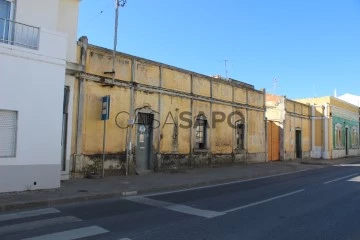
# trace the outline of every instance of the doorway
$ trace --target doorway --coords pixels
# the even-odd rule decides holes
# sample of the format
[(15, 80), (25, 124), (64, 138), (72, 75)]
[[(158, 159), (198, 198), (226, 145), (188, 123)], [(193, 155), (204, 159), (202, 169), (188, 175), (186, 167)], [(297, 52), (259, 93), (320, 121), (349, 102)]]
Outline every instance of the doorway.
[(346, 156), (349, 155), (348, 139), (348, 129), (346, 126), (345, 133), (345, 154)]
[(152, 151), (153, 128), (153, 122), (154, 116), (153, 114), (145, 113), (138, 113), (137, 118), (137, 136), (135, 153), (136, 155), (136, 168), (139, 170), (150, 170), (152, 166), (152, 155), (153, 149)]
[(64, 91), (63, 110), (62, 129), (61, 148), (61, 169), (62, 171), (66, 171), (66, 159), (67, 141), (68, 121), (68, 109), (70, 92), (70, 88), (67, 86), (65, 86)]
[(268, 160), (271, 161), (276, 161), (280, 160), (280, 128), (276, 123), (272, 121), (268, 121), (268, 128), (267, 126), (268, 134)]
[(302, 137), (301, 130), (296, 130), (296, 158), (302, 158)]

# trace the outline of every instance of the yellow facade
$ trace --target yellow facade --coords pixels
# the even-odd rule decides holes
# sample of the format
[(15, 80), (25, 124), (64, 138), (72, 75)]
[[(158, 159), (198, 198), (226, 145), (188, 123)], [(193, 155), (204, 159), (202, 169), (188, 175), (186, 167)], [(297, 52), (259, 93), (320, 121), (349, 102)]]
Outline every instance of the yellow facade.
[[(179, 164), (210, 164), (220, 162), (224, 159), (233, 161), (266, 162), (266, 143), (264, 91), (255, 90), (252, 86), (237, 82), (214, 78), (152, 61), (120, 53), (116, 54), (114, 82), (112, 82), (112, 51), (79, 41), (79, 63), (85, 66), (85, 72), (78, 76), (74, 97), (74, 121), (73, 145), (72, 149), (74, 156), (74, 171), (80, 171), (87, 163), (102, 154), (103, 122), (101, 118), (102, 105), (101, 100), (102, 96), (110, 95), (111, 100), (109, 120), (107, 122), (105, 151), (107, 155), (107, 165), (115, 168), (119, 166), (116, 161), (133, 163), (134, 168), (138, 168), (144, 161), (139, 146), (143, 143), (144, 137), (151, 136), (149, 150), (150, 156), (148, 165), (150, 169), (160, 169)], [(151, 129), (147, 129), (146, 135), (142, 135), (140, 126), (135, 119), (142, 114), (152, 117)], [(239, 135), (236, 128), (241, 125), (244, 137), (242, 146), (238, 144), (236, 139)], [(209, 127), (202, 133), (196, 125), (203, 118)], [(128, 120), (135, 120), (134, 125)]]
[[(277, 134), (270, 134), (268, 140), (272, 149), (271, 160), (288, 160), (298, 158), (306, 158), (310, 157), (311, 147), (311, 116), (310, 105), (302, 103), (285, 98), (285, 97), (268, 94), (266, 96), (266, 107), (267, 105), (266, 115), (269, 125), (275, 125), (279, 127), (278, 131), (280, 135), (279, 139), (270, 137), (273, 136), (277, 137)], [(279, 151), (278, 155), (274, 154), (274, 151)], [(273, 157), (276, 156), (276, 159)]]
[(310, 104), (312, 108), (312, 123), (313, 127), (312, 132), (312, 143), (313, 141), (311, 156), (314, 158), (321, 158), (330, 159), (348, 156), (354, 156), (360, 153), (358, 142), (359, 134), (358, 136), (359, 122), (359, 109), (358, 107), (335, 97), (329, 96), (304, 99), (296, 100), (305, 103)]

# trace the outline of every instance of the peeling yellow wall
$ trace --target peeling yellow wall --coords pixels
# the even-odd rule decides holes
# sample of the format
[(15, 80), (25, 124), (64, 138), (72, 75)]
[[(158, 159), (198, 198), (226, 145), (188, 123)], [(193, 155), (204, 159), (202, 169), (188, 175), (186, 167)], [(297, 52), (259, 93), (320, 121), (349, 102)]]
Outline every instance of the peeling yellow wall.
[(294, 103), (289, 101), (286, 101), (285, 105), (286, 111), (290, 112), (294, 112)]
[[(227, 123), (227, 118), (233, 110), (231, 106), (226, 106), (218, 104), (213, 104), (212, 107), (213, 113), (216, 112), (223, 112), (225, 115), (225, 120), (221, 122), (212, 122), (211, 131), (211, 144), (212, 144), (211, 148), (213, 153), (217, 154), (222, 153), (222, 154), (227, 153), (231, 153), (233, 148), (233, 137), (232, 137), (235, 130), (229, 126), (228, 121)], [(221, 119), (220, 115), (216, 115), (216, 119)]]
[(311, 151), (311, 120), (294, 116), (287, 115), (286, 117), (284, 131), (284, 148), (286, 152), (291, 152), (295, 153), (296, 151), (296, 130), (300, 130), (301, 132), (301, 137), (302, 151)]
[[(93, 154), (102, 152), (103, 126), (103, 121), (101, 121), (101, 109), (102, 105), (101, 98), (106, 95), (111, 95), (110, 114), (109, 119), (107, 122), (106, 146), (105, 151), (108, 153), (117, 153), (125, 151), (126, 141), (126, 130), (118, 128), (115, 123), (115, 118), (118, 111), (129, 109), (129, 102), (122, 99), (130, 99), (129, 90), (124, 88), (107, 88), (101, 87), (101, 85), (97, 83), (89, 81), (85, 83), (84, 116), (82, 139), (83, 143), (83, 154)], [(121, 123), (126, 125), (126, 121)]]
[(218, 99), (228, 101), (232, 101), (232, 87), (233, 86), (222, 83), (214, 81), (213, 84), (212, 89), (213, 93), (212, 97)]
[[(86, 72), (92, 74), (108, 78), (112, 78), (112, 74), (106, 74), (103, 72), (111, 72), (113, 63), (112, 59), (112, 55), (109, 53), (89, 49), (87, 53)], [(116, 57), (115, 66), (116, 71), (115, 75), (115, 79), (126, 81), (131, 81), (131, 77), (132, 73), (131, 68), (131, 59), (119, 56)]]
[(209, 79), (201, 78), (203, 77), (194, 76), (193, 79), (193, 93), (197, 95), (206, 96), (204, 97), (209, 97), (211, 96), (210, 87), (211, 89), (210, 85), (211, 83)]
[[(125, 153), (127, 129), (119, 129), (115, 122), (116, 114), (123, 111), (129, 112), (132, 100), (134, 110), (142, 108), (155, 111), (155, 119), (160, 121), (160, 127), (155, 129), (153, 133), (153, 144), (156, 152), (172, 154), (190, 154), (195, 144), (195, 132), (194, 127), (196, 115), (202, 112), (206, 115), (210, 129), (207, 130), (206, 149), (215, 154), (231, 154), (235, 147), (235, 129), (228, 125), (227, 117), (235, 108), (245, 116), (245, 143), (249, 153), (265, 153), (265, 126), (263, 109), (264, 105), (264, 97), (263, 92), (254, 89), (242, 87), (236, 84), (175, 68), (148, 60), (138, 58), (123, 54), (118, 54), (116, 59), (116, 72), (115, 79), (129, 82), (121, 85), (109, 87), (95, 81), (93, 77), (87, 77), (91, 80), (84, 80), (84, 102), (82, 144), (82, 154), (89, 155), (102, 153), (103, 125), (101, 118), (101, 98), (106, 95), (111, 95), (110, 118), (107, 122), (106, 152), (115, 154), (120, 153)], [(112, 52), (105, 49), (89, 46), (87, 53), (86, 68), (86, 73), (101, 77), (112, 78), (111, 74), (103, 74), (112, 70)], [(191, 118), (192, 124), (191, 128), (176, 128), (173, 124), (188, 124), (180, 120), (180, 114), (185, 111), (192, 112)], [(216, 128), (212, 128), (212, 119), (211, 112), (218, 111), (225, 113), (226, 119), (220, 123), (216, 123)], [(129, 117), (123, 116), (117, 120), (119, 125), (127, 126)], [(73, 125), (74, 133), (72, 137), (75, 144), (76, 136), (76, 114), (74, 114)], [(136, 144), (136, 124), (132, 129), (131, 140)], [(74, 105), (74, 110), (77, 111), (77, 84), (75, 84)], [(133, 99), (131, 99), (130, 80), (140, 84), (133, 84)], [(247, 110), (236, 103), (246, 104), (255, 109)], [(203, 100), (197, 96), (212, 97), (217, 101), (209, 100)], [(233, 124), (240, 117), (236, 116), (232, 121)], [(74, 143), (71, 151), (76, 152)], [(143, 89), (148, 85), (149, 89)]]
[(309, 119), (302, 119), (302, 150), (307, 152), (311, 151), (311, 141), (312, 137), (311, 130), (311, 120)]
[(264, 105), (264, 95), (261, 93), (250, 90), (248, 90), (248, 103), (249, 105), (259, 107), (263, 107)]
[(245, 89), (240, 88), (236, 87), (234, 87), (234, 101), (237, 103), (246, 104), (247, 102), (247, 90)]
[(78, 93), (79, 89), (78, 80), (77, 78), (74, 85), (73, 93), (74, 91), (73, 100), (73, 106), (72, 123), (71, 121), (72, 127), (71, 146), (71, 154), (75, 154), (76, 152), (76, 146), (77, 138), (76, 140), (77, 128), (77, 123), (78, 101)]
[(311, 106), (307, 105), (306, 107), (302, 107), (302, 115), (311, 116), (312, 112), (311, 114)]
[(294, 108), (295, 106), (294, 112), (297, 114), (302, 114), (302, 104), (298, 103), (294, 103)]
[(147, 63), (137, 62), (136, 63), (136, 67), (135, 82), (143, 84), (145, 84), (153, 86), (159, 86), (160, 84), (160, 70), (159, 66), (152, 65)]
[(165, 88), (174, 90), (179, 91), (191, 93), (191, 78), (190, 74), (179, 72), (171, 69), (165, 68), (163, 68), (163, 73), (162, 86)]
[(177, 146), (174, 146), (174, 139), (176, 132), (174, 123), (178, 125), (179, 123), (179, 116), (180, 112), (185, 111), (190, 111), (190, 100), (185, 98), (176, 97), (174, 96), (162, 95), (161, 98), (162, 105), (160, 115), (161, 113), (161, 120), (162, 138), (160, 142), (161, 152), (166, 153), (170, 153), (175, 152), (181, 154), (186, 154), (190, 153), (190, 141), (189, 143), (190, 135), (190, 130), (182, 128), (178, 128), (178, 135)]
[(248, 120), (249, 118), (248, 125), (248, 152), (251, 153), (261, 152), (265, 152), (265, 130), (264, 113), (251, 110), (248, 110)]

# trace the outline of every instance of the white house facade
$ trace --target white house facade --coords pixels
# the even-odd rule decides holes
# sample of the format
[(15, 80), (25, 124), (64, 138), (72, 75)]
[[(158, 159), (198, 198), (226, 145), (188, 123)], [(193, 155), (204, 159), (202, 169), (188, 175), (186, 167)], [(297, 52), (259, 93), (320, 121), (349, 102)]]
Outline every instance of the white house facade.
[[(0, 0), (0, 155), (0, 192), (55, 188), (60, 186), (60, 182), (62, 170), (66, 171), (67, 165), (66, 156), (62, 162), (62, 152), (67, 152), (67, 147), (62, 151), (63, 139), (63, 121), (72, 117), (68, 116), (64, 117), (64, 87), (66, 82), (71, 90), (71, 62), (75, 62), (77, 21), (79, 0)], [(71, 130), (65, 128), (65, 132)]]

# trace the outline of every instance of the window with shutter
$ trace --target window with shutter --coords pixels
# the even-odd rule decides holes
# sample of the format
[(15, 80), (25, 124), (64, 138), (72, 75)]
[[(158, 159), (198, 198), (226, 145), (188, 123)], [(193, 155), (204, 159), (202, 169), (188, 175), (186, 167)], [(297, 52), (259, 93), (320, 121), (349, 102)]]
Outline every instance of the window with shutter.
[(0, 157), (15, 157), (16, 153), (16, 149), (17, 121), (17, 111), (0, 110)]

